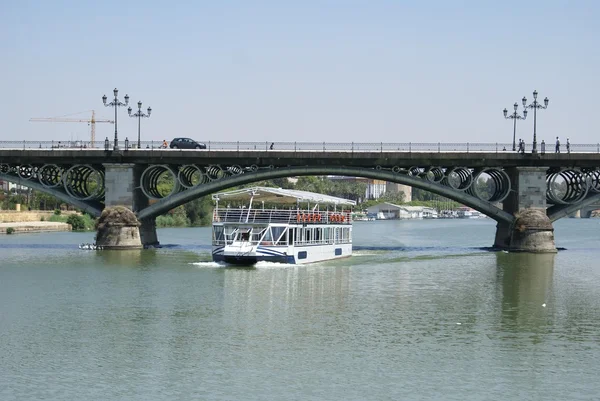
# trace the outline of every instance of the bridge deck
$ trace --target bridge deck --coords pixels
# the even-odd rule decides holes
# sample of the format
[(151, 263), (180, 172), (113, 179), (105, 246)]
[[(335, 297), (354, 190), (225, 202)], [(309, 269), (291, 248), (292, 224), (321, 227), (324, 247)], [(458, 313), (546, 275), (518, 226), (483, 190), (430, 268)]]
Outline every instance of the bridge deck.
[(515, 167), (519, 166), (544, 167), (600, 167), (600, 154), (596, 153), (529, 153), (521, 154), (514, 152), (429, 152), (379, 151), (350, 152), (346, 151), (256, 150), (175, 150), (163, 149), (107, 151), (95, 149), (62, 149), (46, 150), (0, 149), (0, 164), (93, 164), (116, 163), (153, 164), (215, 164), (272, 166), (276, 167), (296, 165), (373, 167), (377, 166), (388, 167), (398, 166), (407, 168), (416, 165), (445, 166), (494, 167)]

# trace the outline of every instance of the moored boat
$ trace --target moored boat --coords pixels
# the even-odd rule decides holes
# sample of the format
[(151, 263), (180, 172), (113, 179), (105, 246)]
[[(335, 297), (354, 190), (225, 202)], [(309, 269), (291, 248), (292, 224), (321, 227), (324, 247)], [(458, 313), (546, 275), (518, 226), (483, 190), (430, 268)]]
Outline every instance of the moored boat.
[[(356, 203), (350, 200), (311, 192), (264, 187), (253, 187), (238, 190), (213, 194), (216, 205), (213, 215), (213, 224), (212, 253), (214, 261), (248, 265), (263, 261), (294, 264), (304, 264), (352, 256), (352, 208)], [(226, 207), (220, 207), (225, 201)]]

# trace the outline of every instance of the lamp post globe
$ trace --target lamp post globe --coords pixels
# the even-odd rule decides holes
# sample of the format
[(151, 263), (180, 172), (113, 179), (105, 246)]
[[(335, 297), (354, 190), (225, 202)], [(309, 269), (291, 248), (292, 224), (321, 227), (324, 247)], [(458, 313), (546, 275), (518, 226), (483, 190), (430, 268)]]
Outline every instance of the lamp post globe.
[(535, 89), (533, 93), (534, 100), (531, 104), (527, 105), (527, 100), (524, 96), (522, 100), (525, 109), (533, 109), (534, 113), (534, 121), (533, 142), (532, 153), (537, 153), (537, 128), (536, 130), (537, 122), (537, 109), (546, 109), (548, 106), (549, 100), (547, 96), (544, 100), (544, 105), (540, 104), (537, 100), (538, 93)]
[(513, 139), (512, 150), (516, 152), (516, 121), (520, 119), (525, 119), (527, 115), (527, 111), (525, 110), (524, 109), (523, 116), (519, 115), (517, 111), (518, 107), (518, 103), (516, 101), (513, 106), (514, 112), (509, 115), (507, 110), (506, 107), (503, 111), (503, 114), (506, 120), (507, 119), (512, 119), (513, 121)]
[(119, 150), (118, 137), (117, 114), (118, 107), (127, 106), (129, 102), (129, 96), (126, 94), (124, 98), (125, 103), (120, 102), (118, 99), (118, 88), (113, 89), (114, 99), (111, 103), (107, 103), (107, 96), (104, 94), (102, 98), (104, 106), (109, 107), (114, 107), (115, 111), (115, 123), (114, 121), (115, 128), (115, 132), (113, 148), (115, 151)]
[(138, 101), (137, 106), (138, 104), (138, 111), (132, 114), (132, 109), (128, 107), (128, 113), (130, 117), (137, 117), (138, 119), (138, 133), (137, 148), (140, 149), (141, 147), (141, 118), (149, 118), (152, 110), (149, 106), (147, 110), (147, 114), (146, 114), (141, 110), (142, 106), (142, 101)]

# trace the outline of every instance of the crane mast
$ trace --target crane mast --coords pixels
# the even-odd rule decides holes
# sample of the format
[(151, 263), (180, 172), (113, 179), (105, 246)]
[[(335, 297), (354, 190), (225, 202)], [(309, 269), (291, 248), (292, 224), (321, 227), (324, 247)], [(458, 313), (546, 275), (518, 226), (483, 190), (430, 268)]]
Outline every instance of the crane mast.
[[(30, 118), (29, 122), (84, 122), (89, 124), (91, 128), (91, 136), (90, 140), (91, 142), (90, 146), (95, 148), (96, 123), (109, 123), (114, 124), (114, 120), (102, 119), (95, 119), (95, 110), (90, 110), (92, 114), (91, 113), (91, 119), (89, 119), (63, 118), (66, 116), (60, 117), (36, 118)], [(74, 113), (75, 114), (79, 114), (84, 112)]]

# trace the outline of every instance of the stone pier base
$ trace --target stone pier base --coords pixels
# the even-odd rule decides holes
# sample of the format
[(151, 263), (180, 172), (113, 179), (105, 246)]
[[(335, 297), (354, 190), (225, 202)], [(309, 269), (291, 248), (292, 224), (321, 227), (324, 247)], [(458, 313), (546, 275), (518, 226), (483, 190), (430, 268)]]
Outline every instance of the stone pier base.
[(538, 253), (553, 253), (557, 252), (554, 240), (554, 230), (552, 224), (546, 214), (544, 209), (531, 208), (521, 210), (518, 215), (511, 232), (509, 248), (510, 251)]
[(142, 245), (139, 228), (140, 224), (132, 211), (125, 207), (121, 206), (105, 207), (97, 223), (96, 245), (105, 249), (141, 249)]

